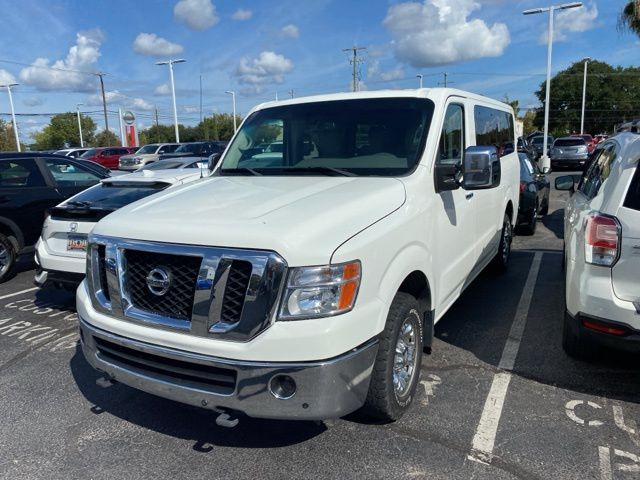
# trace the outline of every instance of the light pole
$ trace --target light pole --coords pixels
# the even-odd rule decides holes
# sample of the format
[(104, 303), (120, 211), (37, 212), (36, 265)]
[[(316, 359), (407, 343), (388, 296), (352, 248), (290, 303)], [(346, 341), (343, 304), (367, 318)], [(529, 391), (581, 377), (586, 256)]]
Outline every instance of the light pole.
[(85, 104), (81, 103), (78, 103), (76, 104), (77, 108), (77, 118), (79, 133), (80, 143), (80, 147), (82, 148), (84, 147), (82, 131), (81, 122), (81, 118), (80, 111), (79, 107)]
[(21, 150), (18, 131), (13, 102), (11, 90), (11, 87), (20, 85), (16, 83), (8, 83), (10, 84), (0, 85), (0, 88), (7, 88), (12, 119), (13, 127), (15, 138), (17, 151), (20, 152)]
[(572, 2), (563, 4), (525, 10), (522, 14), (527, 15), (549, 12), (548, 37), (547, 62), (546, 84), (545, 105), (544, 129), (542, 162), (542, 170), (550, 170), (550, 161), (547, 154), (548, 140), (548, 135), (550, 92), (551, 70), (554, 14), (555, 10), (561, 10), (582, 7), (582, 2)]
[(172, 96), (174, 119), (175, 136), (177, 144), (180, 142), (179, 135), (178, 123), (176, 101), (175, 88), (173, 70), (173, 64), (187, 62), (183, 59), (179, 59), (173, 60), (171, 59), (166, 61), (156, 62), (156, 65), (168, 65), (169, 67), (171, 88), (172, 92)]
[(581, 119), (580, 134), (584, 134), (584, 123), (585, 113), (586, 93), (587, 71), (588, 62), (592, 59), (589, 57), (584, 58), (584, 66), (583, 87), (582, 102), (581, 115)]
[(416, 77), (419, 78), (419, 88), (423, 89), (423, 74), (417, 74)]
[(234, 134), (237, 130), (236, 107), (236, 102), (235, 91), (225, 91), (225, 93), (232, 95), (233, 111)]

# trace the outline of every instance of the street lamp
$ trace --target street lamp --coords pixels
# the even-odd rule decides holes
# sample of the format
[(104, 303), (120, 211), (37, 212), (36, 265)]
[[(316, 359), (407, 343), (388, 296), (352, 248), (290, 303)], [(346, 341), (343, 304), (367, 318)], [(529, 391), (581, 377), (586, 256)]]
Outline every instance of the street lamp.
[(582, 2), (572, 2), (563, 4), (525, 10), (522, 14), (527, 15), (549, 12), (548, 37), (547, 65), (546, 82), (545, 107), (544, 129), (542, 163), (542, 170), (550, 169), (550, 161), (547, 154), (548, 140), (548, 135), (550, 92), (551, 70), (554, 14), (555, 10), (561, 10), (574, 8), (578, 8), (583, 6)]
[(17, 151), (20, 152), (21, 150), (18, 131), (13, 102), (11, 90), (11, 87), (20, 85), (17, 83), (8, 83), (10, 84), (0, 85), (0, 88), (7, 88), (12, 119), (13, 127), (15, 138)]
[(423, 76), (422, 74), (418, 74), (417, 73), (416, 78), (419, 78), (419, 88), (423, 89)]
[(80, 143), (80, 147), (82, 148), (84, 147), (82, 131), (81, 122), (80, 110), (79, 107), (85, 104), (81, 103), (78, 103), (76, 104), (77, 108), (77, 118), (79, 133)]
[(232, 96), (233, 108), (233, 116), (234, 130), (234, 134), (237, 130), (237, 126), (236, 111), (236, 102), (235, 91), (225, 91), (225, 93), (229, 94)]
[(179, 59), (173, 60), (171, 59), (166, 61), (156, 62), (156, 65), (168, 65), (169, 67), (172, 96), (173, 105), (174, 121), (175, 134), (176, 142), (178, 143), (180, 142), (179, 135), (178, 123), (176, 101), (175, 88), (173, 70), (173, 64), (187, 62), (183, 59)]
[(585, 114), (586, 92), (587, 70), (588, 62), (592, 59), (589, 57), (583, 58), (584, 64), (583, 89), (582, 101), (581, 116), (581, 120), (580, 133), (584, 135), (584, 122)]

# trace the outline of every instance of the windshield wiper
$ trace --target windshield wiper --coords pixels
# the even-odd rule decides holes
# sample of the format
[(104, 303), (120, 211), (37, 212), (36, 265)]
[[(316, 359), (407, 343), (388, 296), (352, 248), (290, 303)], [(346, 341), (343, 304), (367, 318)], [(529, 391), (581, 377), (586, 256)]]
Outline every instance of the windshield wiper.
[(220, 174), (229, 174), (250, 173), (251, 175), (258, 176), (262, 176), (263, 174), (254, 169), (246, 167), (238, 167), (236, 168), (220, 169)]
[(342, 176), (346, 176), (353, 177), (358, 176), (354, 173), (346, 170), (327, 166), (314, 166), (312, 167), (294, 167), (284, 168), (280, 170), (287, 172), (286, 171), (306, 173), (306, 172), (313, 173), (323, 173), (328, 174), (333, 173)]

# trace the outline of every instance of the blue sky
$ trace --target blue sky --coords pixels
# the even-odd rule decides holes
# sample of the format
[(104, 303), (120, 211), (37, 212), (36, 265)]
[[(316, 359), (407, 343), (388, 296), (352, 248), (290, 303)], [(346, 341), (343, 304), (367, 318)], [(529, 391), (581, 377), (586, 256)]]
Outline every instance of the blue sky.
[[(436, 86), (445, 71), (452, 86), (493, 97), (518, 99), (524, 107), (538, 104), (533, 94), (544, 77), (546, 66), (546, 30), (548, 15), (522, 16), (523, 9), (546, 5), (538, 0), (425, 0), (413, 2), (382, 0), (173, 0), (64, 0), (60, 1), (1, 0), (0, 28), (3, 48), (0, 57), (0, 83), (18, 81), (13, 96), (17, 113), (52, 113), (75, 110), (77, 102), (103, 127), (97, 77), (77, 72), (104, 72), (109, 110), (132, 109), (138, 116), (139, 128), (151, 125), (153, 109), (157, 106), (162, 124), (171, 122), (171, 99), (168, 95), (168, 69), (154, 64), (167, 58), (185, 58), (187, 63), (174, 66), (179, 120), (187, 125), (199, 121), (199, 82), (202, 75), (204, 115), (231, 111), (231, 99), (224, 91), (235, 90), (240, 114), (264, 100), (287, 97), (291, 88), (296, 96), (349, 90), (352, 81), (348, 55), (341, 49), (355, 45), (366, 47), (359, 69), (361, 89), (416, 88), (418, 72), (424, 75), (424, 86)], [(585, 0), (585, 7), (556, 14), (553, 71), (557, 71), (586, 56), (616, 65), (638, 65), (640, 44), (635, 36), (618, 32), (615, 25), (624, 0)], [(19, 117), (19, 128), (24, 138), (48, 122), (48, 116)], [(0, 92), (0, 113), (9, 112), (6, 94)], [(110, 127), (116, 124), (118, 115), (110, 115)]]

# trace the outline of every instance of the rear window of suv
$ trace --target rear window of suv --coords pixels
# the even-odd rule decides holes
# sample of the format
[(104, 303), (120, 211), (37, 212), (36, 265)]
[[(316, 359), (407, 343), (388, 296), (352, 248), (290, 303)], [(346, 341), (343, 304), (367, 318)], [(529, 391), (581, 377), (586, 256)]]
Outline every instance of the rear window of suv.
[(635, 174), (628, 191), (625, 199), (624, 206), (628, 208), (640, 211), (640, 166), (637, 166)]
[(585, 143), (584, 139), (580, 138), (577, 138), (573, 139), (559, 139), (555, 141), (554, 146), (555, 147), (579, 146), (585, 145)]

